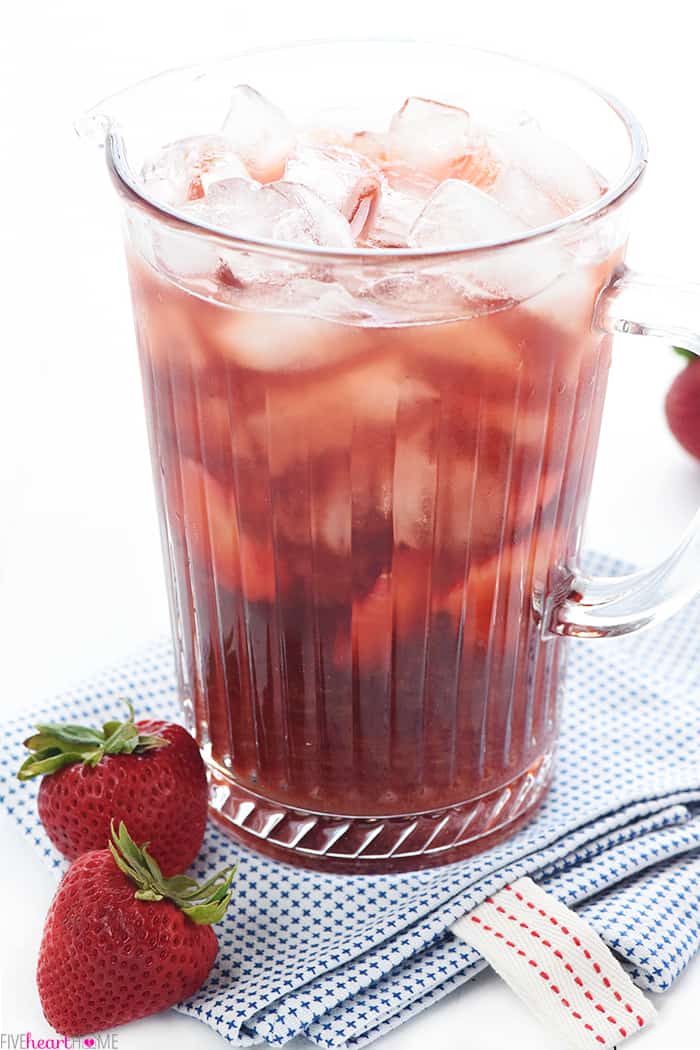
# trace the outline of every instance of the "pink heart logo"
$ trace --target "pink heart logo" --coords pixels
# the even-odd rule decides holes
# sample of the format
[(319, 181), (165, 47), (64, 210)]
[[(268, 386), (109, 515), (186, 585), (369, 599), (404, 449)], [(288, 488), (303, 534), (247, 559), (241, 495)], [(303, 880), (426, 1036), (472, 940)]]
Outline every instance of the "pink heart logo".
[(93, 1038), (84, 1038), (83, 1043), (84, 1047), (91, 1048), (95, 1046), (95, 1039)]

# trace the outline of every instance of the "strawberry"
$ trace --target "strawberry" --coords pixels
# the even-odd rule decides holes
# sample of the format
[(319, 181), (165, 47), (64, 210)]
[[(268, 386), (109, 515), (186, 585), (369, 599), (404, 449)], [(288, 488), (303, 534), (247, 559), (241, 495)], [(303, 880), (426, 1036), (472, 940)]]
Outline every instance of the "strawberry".
[(682, 447), (692, 455), (700, 459), (700, 358), (689, 351), (676, 348), (677, 352), (687, 359), (687, 366), (677, 375), (668, 392), (665, 404), (666, 413), (670, 429)]
[(231, 899), (231, 883), (236, 868), (227, 868), (201, 886), (186, 876), (165, 877), (145, 844), (138, 848), (122, 822), (117, 833), (112, 825), (108, 848), (85, 853), (73, 863), (60, 884), (47, 915), (38, 959), (37, 984), (42, 1007), (48, 1023), (63, 1036), (79, 1036), (122, 1024), (167, 1008), (195, 993), (207, 978), (217, 954), (217, 940), (210, 924), (221, 920)]
[(43, 774), (38, 796), (38, 814), (54, 846), (71, 860), (88, 851), (102, 848), (108, 839), (111, 820), (127, 822), (137, 840), (150, 842), (153, 856), (167, 876), (187, 869), (201, 848), (207, 814), (207, 785), (205, 768), (195, 740), (181, 725), (145, 719), (135, 723), (131, 704), (127, 721), (108, 721), (101, 730), (72, 725), (46, 724), (37, 726), (37, 733), (24, 742), (31, 752), (17, 774), (21, 781)]

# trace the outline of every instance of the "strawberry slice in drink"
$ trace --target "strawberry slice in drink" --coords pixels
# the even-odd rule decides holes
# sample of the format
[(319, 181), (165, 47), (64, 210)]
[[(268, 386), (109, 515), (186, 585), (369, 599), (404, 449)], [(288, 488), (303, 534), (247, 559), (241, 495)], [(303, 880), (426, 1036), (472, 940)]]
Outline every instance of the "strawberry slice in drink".
[(425, 607), (425, 596), (413, 568), (421, 576), (419, 564), (425, 560), (419, 554), (406, 550), (401, 571), (380, 574), (370, 592), (353, 602), (350, 631), (339, 631), (334, 646), (333, 661), (336, 666), (353, 667), (355, 675), (370, 675), (378, 670), (386, 670), (391, 666), (393, 646), (413, 635), (422, 625)]

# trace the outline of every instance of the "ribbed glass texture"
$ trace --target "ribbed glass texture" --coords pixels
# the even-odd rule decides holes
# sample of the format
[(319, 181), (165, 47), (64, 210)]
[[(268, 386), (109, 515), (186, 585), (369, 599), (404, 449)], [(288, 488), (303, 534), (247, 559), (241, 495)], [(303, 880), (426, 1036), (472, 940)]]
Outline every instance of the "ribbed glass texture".
[[(409, 285), (365, 282), (342, 317), (318, 316), (318, 288), (306, 314), (303, 297), (319, 273), (294, 274), (287, 304), (242, 298), (234, 282), (181, 279), (139, 249), (133, 223), (129, 235), (129, 263), (184, 703), (212, 768), (212, 802), (223, 820), (250, 842), (289, 860), (362, 871), (448, 861), (506, 831), (533, 810), (546, 789), (557, 732), (564, 641), (541, 636), (543, 604), (565, 592), (579, 549), (609, 365), (609, 338), (592, 329), (594, 302), (620, 255), (568, 248), (564, 273), (520, 303), (507, 298), (452, 301), (453, 285), (432, 274), (417, 278), (432, 283), (412, 313), (406, 307)], [(401, 317), (385, 304), (402, 303)]]

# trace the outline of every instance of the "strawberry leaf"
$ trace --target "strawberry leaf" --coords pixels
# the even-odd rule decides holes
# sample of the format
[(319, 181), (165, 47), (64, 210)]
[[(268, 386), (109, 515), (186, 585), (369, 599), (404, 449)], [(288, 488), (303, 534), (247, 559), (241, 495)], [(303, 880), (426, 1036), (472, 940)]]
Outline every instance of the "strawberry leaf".
[(47, 723), (36, 726), (39, 734), (57, 739), (65, 743), (81, 745), (90, 745), (94, 747), (102, 742), (104, 738), (100, 731), (86, 727), (70, 725), (63, 725), (59, 723)]
[(128, 708), (128, 718), (124, 721), (111, 720), (105, 723), (101, 730), (81, 726), (56, 723), (46, 723), (36, 726), (37, 732), (24, 742), (30, 753), (18, 772), (18, 780), (28, 780), (35, 776), (52, 774), (70, 764), (81, 762), (94, 768), (107, 755), (130, 754), (142, 754), (157, 748), (169, 746), (169, 741), (164, 737), (151, 733), (140, 733), (134, 721), (134, 711), (130, 701), (125, 701)]
[(691, 351), (683, 347), (673, 346), (673, 350), (680, 356), (684, 358), (686, 361), (691, 362), (698, 360), (698, 355)]
[(225, 913), (232, 897), (231, 884), (236, 870), (235, 866), (221, 871), (201, 886), (189, 877), (182, 875), (166, 878), (162, 874), (159, 866), (148, 850), (148, 843), (138, 847), (131, 837), (122, 821), (117, 831), (112, 823), (112, 840), (108, 845), (117, 866), (136, 886), (134, 897), (142, 902), (154, 902), (166, 899), (173, 903), (196, 924), (210, 924), (219, 922)]
[(207, 903), (196, 905), (183, 907), (181, 911), (197, 924), (215, 924), (219, 922), (225, 914), (231, 899), (233, 893), (229, 892), (217, 901), (213, 900)]
[(17, 776), (20, 781), (25, 781), (39, 775), (47, 775), (58, 771), (66, 766), (79, 761), (84, 761), (84, 755), (68, 752), (62, 752), (53, 748), (47, 748), (36, 752), (28, 757), (19, 769)]
[(24, 741), (24, 746), (35, 752), (48, 749), (79, 754), (92, 751), (99, 746), (99, 741), (91, 740), (89, 742), (81, 743), (67, 739), (62, 739), (56, 736), (46, 732), (40, 732)]
[(133, 721), (128, 721), (117, 725), (118, 726), (114, 731), (104, 742), (103, 746), (105, 754), (133, 753), (138, 744), (139, 734), (137, 729)]

